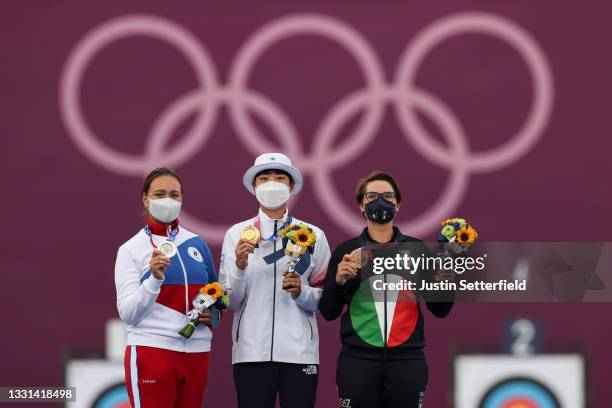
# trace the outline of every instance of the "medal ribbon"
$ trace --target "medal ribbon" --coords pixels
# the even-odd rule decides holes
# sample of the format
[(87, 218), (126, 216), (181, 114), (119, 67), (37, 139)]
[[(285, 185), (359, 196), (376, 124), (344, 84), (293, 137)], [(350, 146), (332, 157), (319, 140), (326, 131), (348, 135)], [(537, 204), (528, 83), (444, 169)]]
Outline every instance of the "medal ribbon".
[[(285, 256), (284, 250), (289, 240), (286, 236), (282, 241), (281, 248), (262, 258), (267, 264), (271, 264), (279, 260)], [(300, 259), (295, 266), (294, 270), (302, 276), (310, 264), (310, 261), (312, 248), (311, 246), (300, 258)], [(280, 238), (278, 232), (292, 223), (292, 216), (288, 214), (287, 220), (281, 227), (276, 230), (272, 236), (261, 240), (268, 241), (275, 241)], [(254, 226), (259, 230), (260, 221), (258, 215), (254, 221)]]
[[(277, 240), (281, 237), (278, 234), (282, 229), (291, 224), (292, 220), (292, 218), (291, 214), (288, 214), (287, 219), (283, 225), (277, 228), (271, 236), (267, 238), (263, 238), (263, 235), (261, 238), (262, 241), (270, 241), (272, 242)], [(253, 225), (257, 230), (261, 232), (260, 224), (261, 224), (260, 220), (259, 215), (254, 218)]]
[[(302, 275), (306, 270), (310, 264), (311, 252), (313, 247), (310, 247), (300, 258), (294, 268), (296, 272)], [(283, 238), (282, 243), (281, 249), (278, 250), (262, 258), (267, 264), (271, 264), (279, 260), (285, 256), (284, 250), (289, 240), (288, 238)]]
[[(173, 242), (175, 240), (176, 236), (178, 233), (179, 227), (177, 226), (175, 230), (172, 230), (171, 226), (168, 226), (168, 232), (167, 230), (168, 237), (167, 241)], [(146, 234), (148, 235), (151, 245), (157, 250), (157, 246), (154, 242), (152, 238), (152, 233), (149, 226), (145, 225), (144, 229)]]

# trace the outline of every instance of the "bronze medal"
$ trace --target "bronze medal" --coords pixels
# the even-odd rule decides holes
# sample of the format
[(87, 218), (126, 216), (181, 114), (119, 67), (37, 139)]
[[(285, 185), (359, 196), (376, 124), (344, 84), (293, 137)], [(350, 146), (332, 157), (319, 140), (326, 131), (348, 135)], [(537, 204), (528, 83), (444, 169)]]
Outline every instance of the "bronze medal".
[(364, 266), (368, 263), (368, 256), (367, 251), (364, 251), (361, 247), (352, 251), (349, 255), (350, 257), (352, 262), (353, 262), (360, 268)]

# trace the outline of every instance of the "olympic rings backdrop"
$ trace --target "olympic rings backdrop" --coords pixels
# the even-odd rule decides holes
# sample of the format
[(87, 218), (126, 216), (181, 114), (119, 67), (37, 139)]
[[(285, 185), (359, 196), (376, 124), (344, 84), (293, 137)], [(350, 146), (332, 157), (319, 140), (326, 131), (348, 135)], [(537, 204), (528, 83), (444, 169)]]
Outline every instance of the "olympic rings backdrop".
[[(364, 225), (352, 197), (357, 180), (376, 168), (397, 174), (405, 198), (398, 217), (403, 232), (428, 240), (441, 219), (460, 214), (479, 227), (479, 234), (492, 241), (610, 241), (610, 170), (609, 69), (612, 63), (607, 40), (612, 34), (605, 16), (612, 14), (612, 6), (598, 2), (460, 2), (300, 2), (233, 3), (110, 1), (86, 5), (79, 2), (6, 2), (2, 14), (2, 125), (5, 179), (3, 254), (9, 258), (4, 268), (2, 363), (0, 384), (62, 384), (60, 356), (63, 347), (102, 348), (105, 321), (116, 316), (113, 271), (116, 249), (141, 227), (140, 187), (143, 176), (156, 166), (172, 166), (183, 176), (186, 196), (181, 222), (206, 237), (218, 262), (220, 244), (229, 225), (255, 215), (257, 202), (241, 185), (242, 174), (261, 152), (282, 151), (304, 172), (306, 188), (290, 205), (297, 216), (323, 227), (333, 246), (358, 233)], [(518, 315), (536, 316), (545, 322), (547, 341), (583, 344), (594, 358), (589, 367), (592, 406), (610, 406), (612, 391), (604, 385), (612, 354), (603, 338), (612, 335), (611, 325), (604, 324), (612, 310), (610, 304), (550, 305), (461, 305), (444, 321), (427, 316), (428, 359), (431, 367), (427, 406), (441, 407), (448, 400), (451, 359), (450, 347), (459, 342), (500, 343), (501, 320)], [(207, 403), (232, 401), (229, 324), (227, 320), (216, 335)], [(334, 401), (334, 370), (338, 347), (338, 324), (320, 322), (322, 366), (318, 402)]]

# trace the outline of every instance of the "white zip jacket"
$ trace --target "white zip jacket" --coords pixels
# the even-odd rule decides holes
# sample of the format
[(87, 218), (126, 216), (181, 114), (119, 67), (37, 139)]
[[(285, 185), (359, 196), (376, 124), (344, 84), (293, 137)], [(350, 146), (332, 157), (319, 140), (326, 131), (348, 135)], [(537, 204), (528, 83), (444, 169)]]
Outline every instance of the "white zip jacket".
[[(164, 281), (158, 280), (151, 274), (149, 263), (154, 249), (146, 232), (143, 228), (132, 238), (122, 245), (118, 251), (115, 269), (115, 282), (117, 294), (117, 307), (120, 317), (127, 325), (127, 344), (154, 347), (183, 352), (205, 352), (211, 349), (212, 331), (205, 325), (200, 323), (191, 338), (186, 339), (178, 334), (188, 321), (187, 314), (193, 308), (192, 299), (203, 285), (217, 280), (210, 250), (202, 238), (180, 226), (175, 239), (178, 249), (165, 273)], [(168, 237), (157, 235), (152, 235), (153, 242), (158, 246)]]
[[(243, 270), (239, 270), (236, 265), (235, 248), (240, 239), (240, 233), (243, 228), (253, 224), (253, 219), (236, 224), (227, 231), (223, 242), (219, 279), (230, 294), (230, 306), (234, 311), (232, 331), (233, 346), (232, 351), (232, 363), (272, 361), (301, 364), (319, 364), (319, 340), (315, 313), (317, 312), (330, 254), (328, 242), (322, 229), (294, 218), (291, 223), (303, 223), (312, 228), (316, 235), (315, 247), (308, 266), (302, 275), (301, 294), (294, 300), (291, 294), (282, 289), (283, 273), (287, 271), (288, 257), (284, 256), (275, 262), (269, 264), (262, 258), (282, 248), (282, 238), (275, 241), (261, 241), (258, 246), (248, 258), (248, 266)], [(260, 209), (259, 214), (261, 235), (264, 240), (274, 234), (275, 220), (271, 219)], [(277, 229), (287, 221), (288, 212), (281, 219), (276, 221)]]

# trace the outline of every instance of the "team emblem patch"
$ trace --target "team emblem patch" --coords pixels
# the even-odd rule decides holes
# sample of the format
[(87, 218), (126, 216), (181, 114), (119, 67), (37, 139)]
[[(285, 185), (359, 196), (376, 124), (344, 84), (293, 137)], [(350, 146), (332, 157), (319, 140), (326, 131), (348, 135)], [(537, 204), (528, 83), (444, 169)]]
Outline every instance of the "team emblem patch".
[(187, 251), (190, 256), (190, 257), (199, 262), (203, 262), (203, 257), (199, 250), (197, 248), (193, 247), (189, 247)]

